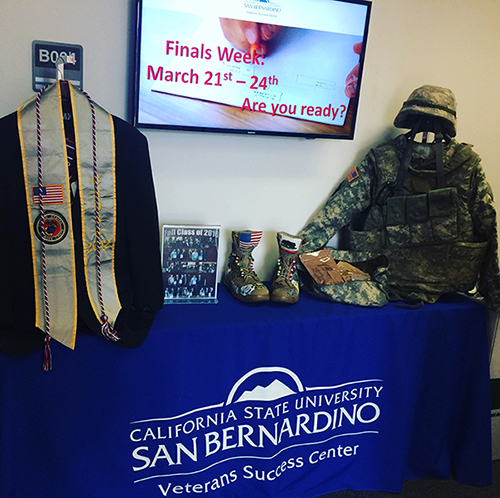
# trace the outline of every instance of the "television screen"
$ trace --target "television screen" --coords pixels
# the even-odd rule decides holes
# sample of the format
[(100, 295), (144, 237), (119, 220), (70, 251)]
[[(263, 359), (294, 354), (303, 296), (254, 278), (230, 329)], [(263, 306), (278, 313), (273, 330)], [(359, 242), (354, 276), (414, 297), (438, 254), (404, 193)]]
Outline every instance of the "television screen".
[(201, 0), (138, 0), (137, 50), (134, 119), (135, 126), (187, 130), (353, 139), (371, 4), (363, 0), (221, 0), (215, 3)]

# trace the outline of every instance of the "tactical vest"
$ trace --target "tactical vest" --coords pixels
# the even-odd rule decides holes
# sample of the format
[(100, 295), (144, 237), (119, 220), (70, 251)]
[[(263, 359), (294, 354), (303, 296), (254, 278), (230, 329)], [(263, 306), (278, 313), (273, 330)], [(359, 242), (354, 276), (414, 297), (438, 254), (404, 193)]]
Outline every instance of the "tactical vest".
[[(442, 171), (436, 168), (436, 146), (428, 144), (415, 144), (410, 157), (404, 158), (408, 136), (401, 136), (396, 141), (374, 149), (370, 153), (372, 162), (376, 165), (376, 179), (372, 197), (373, 201), (368, 210), (356, 217), (346, 229), (346, 242), (348, 249), (356, 251), (372, 251), (385, 254), (389, 258), (388, 281), (390, 299), (395, 300), (403, 298), (434, 302), (445, 292), (468, 292), (475, 287), (489, 244), (488, 240), (480, 240), (475, 232), (474, 225), (470, 211), (471, 189), (480, 159), (468, 144), (459, 144), (453, 138), (443, 150)], [(401, 167), (407, 167), (402, 179), (400, 172)]]

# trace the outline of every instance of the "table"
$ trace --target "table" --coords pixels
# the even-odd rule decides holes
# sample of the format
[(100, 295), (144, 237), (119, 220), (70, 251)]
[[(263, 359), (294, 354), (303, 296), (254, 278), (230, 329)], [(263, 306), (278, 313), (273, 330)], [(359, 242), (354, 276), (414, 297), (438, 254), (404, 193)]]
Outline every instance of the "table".
[(17, 360), (0, 354), (0, 494), (9, 498), (170, 497), (208, 494), (213, 497), (266, 497), (309, 498), (342, 489), (400, 491), (405, 479), (421, 477), (455, 478), (462, 482), (477, 485), (491, 484), (490, 390), (485, 308), (477, 302), (458, 296), (414, 310), (400, 308), (391, 303), (382, 308), (364, 308), (321, 301), (304, 293), (297, 304), (290, 306), (271, 303), (246, 304), (238, 302), (221, 286), (218, 305), (184, 304), (166, 305), (158, 315), (147, 341), (137, 350), (121, 349), (97, 337), (80, 333), (74, 352), (52, 341), (53, 371), (43, 373), (41, 351)]

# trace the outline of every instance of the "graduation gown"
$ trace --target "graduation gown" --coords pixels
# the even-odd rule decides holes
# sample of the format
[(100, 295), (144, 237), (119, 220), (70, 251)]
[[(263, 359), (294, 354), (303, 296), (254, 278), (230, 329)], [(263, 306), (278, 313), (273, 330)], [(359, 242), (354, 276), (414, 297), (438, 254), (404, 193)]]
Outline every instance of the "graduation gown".
[[(159, 235), (159, 223), (147, 141), (144, 135), (128, 123), (113, 115), (116, 155), (116, 228), (114, 269), (119, 298), (122, 306), (114, 326), (120, 338), (115, 344), (121, 347), (134, 348), (143, 343), (153, 323), (155, 312), (162, 307), (163, 297)], [(14, 356), (19, 356), (43, 347), (45, 333), (35, 327), (35, 306), (33, 268), (30, 237), (17, 116), (15, 112), (0, 119), (0, 172), (3, 184), (0, 200), (0, 350)], [(83, 265), (83, 253), (78, 198), (74, 202), (73, 228), (75, 235), (75, 253), (76, 265), (78, 332), (90, 332), (101, 336), (101, 324), (95, 315), (87, 294)]]

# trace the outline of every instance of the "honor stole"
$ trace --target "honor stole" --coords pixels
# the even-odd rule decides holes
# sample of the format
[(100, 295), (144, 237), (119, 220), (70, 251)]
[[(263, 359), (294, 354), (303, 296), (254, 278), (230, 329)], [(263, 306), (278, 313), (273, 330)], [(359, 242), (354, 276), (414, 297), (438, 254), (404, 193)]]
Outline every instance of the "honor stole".
[[(21, 148), (32, 251), (36, 317), (35, 325), (49, 336), (71, 349), (75, 347), (77, 316), (77, 295), (74, 238), (72, 219), (70, 185), (62, 103), (61, 82), (59, 81), (18, 107), (18, 125)], [(104, 327), (109, 322), (112, 328), (121, 307), (117, 291), (114, 268), (116, 221), (115, 147), (113, 117), (66, 81), (69, 88), (74, 128), (81, 219), (85, 277), (88, 296), (96, 317)], [(96, 118), (93, 122), (92, 109)]]

